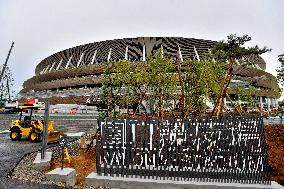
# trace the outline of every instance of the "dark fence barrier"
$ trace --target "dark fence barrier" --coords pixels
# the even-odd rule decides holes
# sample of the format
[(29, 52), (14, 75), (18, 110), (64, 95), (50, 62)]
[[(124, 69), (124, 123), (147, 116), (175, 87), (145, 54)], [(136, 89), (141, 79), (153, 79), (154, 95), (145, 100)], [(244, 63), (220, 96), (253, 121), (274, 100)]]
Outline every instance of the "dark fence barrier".
[(263, 119), (259, 117), (223, 117), (219, 119), (212, 118), (174, 119), (167, 120), (153, 119), (145, 121), (141, 119), (107, 119), (98, 123), (101, 131), (101, 137), (98, 138), (96, 149), (97, 173), (100, 175), (161, 179), (204, 181), (246, 183), (271, 184), (269, 175), (267, 153), (264, 134)]

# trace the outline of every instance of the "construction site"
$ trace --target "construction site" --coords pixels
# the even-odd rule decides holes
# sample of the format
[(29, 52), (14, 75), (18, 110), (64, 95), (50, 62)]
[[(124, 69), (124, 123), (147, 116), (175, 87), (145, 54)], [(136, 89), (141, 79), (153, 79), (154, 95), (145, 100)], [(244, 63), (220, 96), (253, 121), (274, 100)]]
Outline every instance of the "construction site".
[(208, 188), (212, 189), (261, 188), (277, 189), (284, 188), (284, 109), (283, 90), (284, 85), (283, 22), (283, 2), (250, 0), (228, 1), (224, 0), (180, 1), (140, 1), (122, 0), (97, 1), (91, 0), (81, 1), (63, 0), (38, 1), (34, 0), (16, 1), (0, 0), (0, 156), (0, 189), (108, 189), (195, 189)]

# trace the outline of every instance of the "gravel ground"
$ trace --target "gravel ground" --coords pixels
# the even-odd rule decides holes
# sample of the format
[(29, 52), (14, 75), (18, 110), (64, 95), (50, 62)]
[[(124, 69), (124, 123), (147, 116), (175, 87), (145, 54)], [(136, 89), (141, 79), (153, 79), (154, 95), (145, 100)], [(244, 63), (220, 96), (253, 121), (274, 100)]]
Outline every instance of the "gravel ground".
[[(33, 168), (32, 165), (33, 161), (36, 156), (36, 153), (30, 153), (32, 154), (27, 154), (19, 163), (9, 177), (13, 179), (22, 180), (20, 181), (26, 182), (24, 181), (29, 181), (33, 183), (49, 185), (56, 185), (60, 187), (65, 187), (65, 185), (61, 183), (56, 183), (51, 181), (46, 178), (45, 173), (49, 171), (50, 170), (45, 170), (41, 171)], [(88, 189), (98, 189), (98, 188), (87, 186), (76, 186), (73, 188)], [(52, 148), (52, 149), (48, 151), (58, 151), (58, 148)], [(102, 189), (105, 187), (101, 187)]]
[(0, 134), (0, 189), (53, 189), (62, 188), (55, 185), (46, 185), (34, 183), (28, 182), (30, 181), (23, 182), (9, 178), (8, 177), (9, 174), (17, 164), (23, 157), (25, 154), (40, 150), (40, 144), (37, 144), (31, 143), (27, 141), (11, 141), (7, 133), (5, 134)]
[[(35, 152), (36, 153), (31, 153), (24, 156), (24, 157), (18, 164), (13, 171), (9, 176), (10, 178), (19, 180), (24, 181), (29, 181), (35, 183), (39, 183), (49, 185), (57, 185), (63, 187), (65, 187), (65, 185), (61, 183), (56, 183), (51, 181), (46, 178), (45, 173), (49, 171), (50, 170), (45, 170), (41, 171), (33, 168), (32, 165), (37, 153)], [(73, 142), (68, 144), (68, 149), (69, 155), (76, 155), (79, 151), (80, 147), (78, 141)], [(53, 147), (49, 149), (48, 150), (48, 151), (52, 151), (53, 155), (53, 158), (57, 158), (60, 157), (60, 148), (58, 147)], [(88, 189), (95, 189), (95, 187), (85, 186), (76, 186), (73, 188)]]
[[(40, 171), (32, 168), (32, 164), (37, 152), (34, 152), (41, 149), (40, 144), (31, 143), (28, 141), (11, 141), (8, 134), (0, 134), (0, 189), (55, 189), (66, 188), (63, 184), (59, 183), (54, 183), (51, 181), (47, 180), (44, 174), (47, 171)], [(79, 145), (76, 141), (68, 144), (69, 154), (72, 155), (77, 154), (79, 150)], [(59, 156), (60, 149), (57, 147), (53, 144), (54, 145), (48, 145), (49, 148), (48, 151), (53, 151), (53, 157), (55, 158)], [(88, 189), (106, 189), (106, 187), (101, 187), (97, 188), (88, 186), (75, 186), (72, 188)], [(71, 189), (72, 187), (66, 187)]]

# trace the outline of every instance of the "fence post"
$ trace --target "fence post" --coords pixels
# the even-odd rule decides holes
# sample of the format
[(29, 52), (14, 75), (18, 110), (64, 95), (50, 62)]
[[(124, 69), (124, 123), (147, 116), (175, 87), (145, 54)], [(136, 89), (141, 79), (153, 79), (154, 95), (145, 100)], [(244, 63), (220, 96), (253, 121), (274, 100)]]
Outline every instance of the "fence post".
[(45, 106), (44, 121), (44, 127), (42, 133), (42, 144), (41, 157), (42, 161), (45, 157), (46, 150), (47, 140), (48, 125), (49, 111), (49, 102), (47, 98), (46, 98), (45, 102)]
[(102, 131), (100, 131), (101, 123), (100, 118), (98, 118), (97, 121), (97, 125), (98, 127), (96, 135), (96, 166), (97, 174), (100, 175), (101, 175), (101, 144), (102, 146), (101, 141), (101, 136), (100, 136)]

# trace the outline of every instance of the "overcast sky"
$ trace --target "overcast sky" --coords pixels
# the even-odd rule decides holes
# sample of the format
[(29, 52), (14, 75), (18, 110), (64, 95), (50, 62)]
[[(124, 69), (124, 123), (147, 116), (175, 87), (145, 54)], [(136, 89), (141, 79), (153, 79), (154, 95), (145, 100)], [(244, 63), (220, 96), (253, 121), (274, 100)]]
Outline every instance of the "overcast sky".
[(104, 40), (130, 37), (149, 36), (165, 36), (188, 37), (215, 40), (219, 40), (226, 39), (226, 36), (232, 33), (237, 33), (238, 35), (249, 34), (252, 38), (250, 45), (268, 46), (273, 49), (272, 52), (262, 55), (267, 64), (267, 72), (277, 75), (275, 70), (280, 64), (277, 56), (284, 53), (284, 0), (44, 0), (0, 0), (0, 64), (4, 63), (12, 41), (14, 41), (15, 45), (8, 63), (13, 72), (15, 80), (15, 89), (17, 92), (21, 89), (23, 81), (33, 76), (35, 67), (41, 60), (58, 51), (82, 44)]

